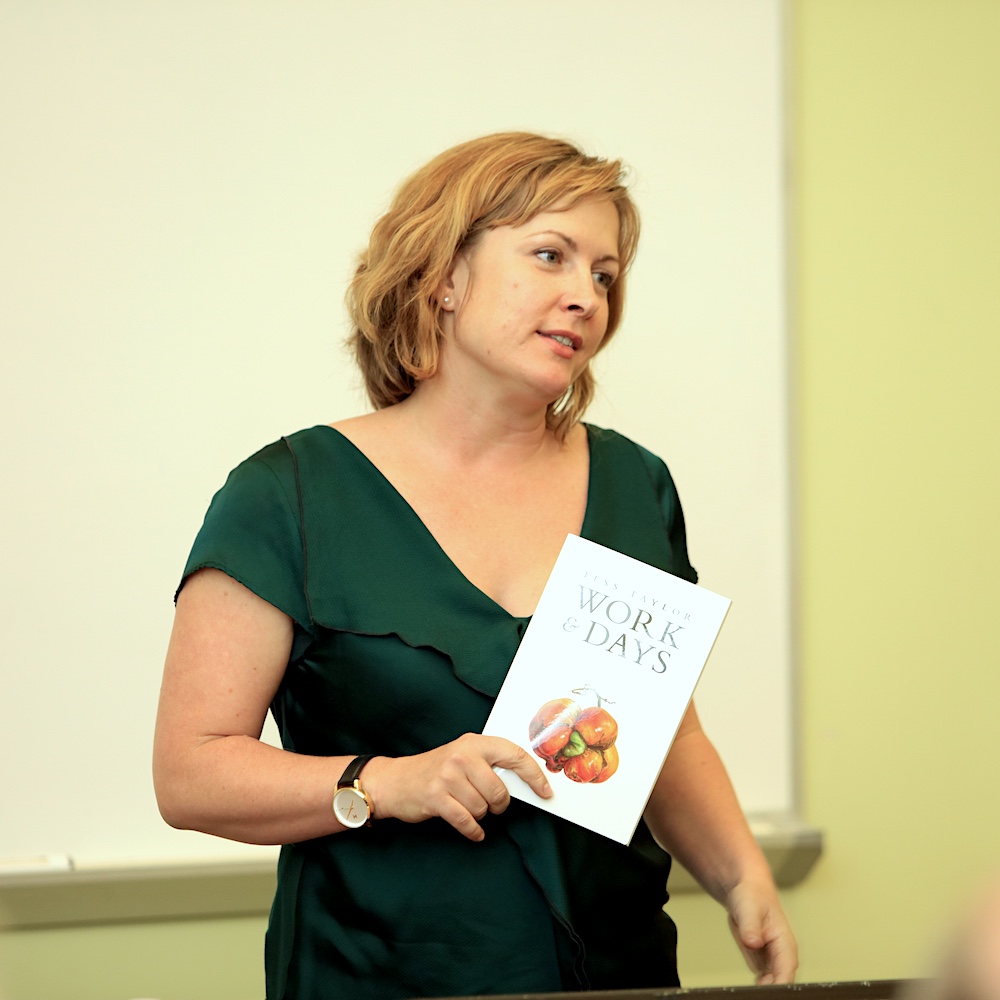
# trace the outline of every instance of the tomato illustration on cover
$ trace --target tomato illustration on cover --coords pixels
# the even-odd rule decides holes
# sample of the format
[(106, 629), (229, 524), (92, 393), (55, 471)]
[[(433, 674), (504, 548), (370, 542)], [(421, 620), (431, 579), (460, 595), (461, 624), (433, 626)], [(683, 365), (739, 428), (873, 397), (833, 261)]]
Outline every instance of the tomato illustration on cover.
[(618, 769), (619, 757), (615, 744), (619, 725), (603, 704), (613, 704), (589, 686), (572, 690), (573, 695), (582, 695), (589, 691), (597, 703), (583, 707), (577, 700), (565, 697), (547, 701), (536, 713), (529, 724), (529, 737), (533, 751), (544, 760), (547, 770), (555, 773), (562, 772), (573, 781), (581, 783), (601, 783), (609, 779)]

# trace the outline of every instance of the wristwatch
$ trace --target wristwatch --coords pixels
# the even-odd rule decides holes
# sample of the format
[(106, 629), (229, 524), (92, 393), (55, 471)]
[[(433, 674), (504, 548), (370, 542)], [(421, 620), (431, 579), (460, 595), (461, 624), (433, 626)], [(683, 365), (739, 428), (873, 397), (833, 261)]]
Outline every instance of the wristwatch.
[(359, 776), (362, 769), (376, 754), (365, 754), (357, 757), (348, 765), (338, 782), (332, 805), (335, 817), (344, 826), (350, 828), (358, 828), (365, 825), (371, 825), (373, 802), (361, 787)]

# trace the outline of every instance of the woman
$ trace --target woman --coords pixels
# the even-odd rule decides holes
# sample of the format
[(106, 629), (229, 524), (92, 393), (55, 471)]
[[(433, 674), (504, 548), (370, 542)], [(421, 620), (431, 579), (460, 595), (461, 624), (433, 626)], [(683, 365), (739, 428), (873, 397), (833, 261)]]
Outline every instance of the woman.
[[(373, 233), (349, 292), (355, 348), (375, 412), (283, 438), (238, 467), (214, 500), (185, 570), (165, 671), (155, 746), (155, 781), (161, 811), (170, 824), (252, 843), (284, 844), (266, 948), (268, 998), (441, 996), (677, 985), (674, 926), (662, 910), (671, 851), (727, 909), (736, 940), (761, 983), (791, 981), (797, 957), (770, 872), (745, 823), (722, 764), (689, 710), (629, 848), (510, 799), (493, 766), (514, 769), (542, 798), (552, 793), (537, 761), (507, 740), (478, 735), (567, 532), (579, 533), (692, 580), (679, 501), (664, 463), (628, 440), (579, 422), (594, 387), (588, 363), (618, 327), (639, 222), (616, 163), (587, 157), (568, 143), (514, 132), (485, 137), (444, 152), (405, 183)], [(269, 705), (281, 727), (284, 750), (258, 742)]]

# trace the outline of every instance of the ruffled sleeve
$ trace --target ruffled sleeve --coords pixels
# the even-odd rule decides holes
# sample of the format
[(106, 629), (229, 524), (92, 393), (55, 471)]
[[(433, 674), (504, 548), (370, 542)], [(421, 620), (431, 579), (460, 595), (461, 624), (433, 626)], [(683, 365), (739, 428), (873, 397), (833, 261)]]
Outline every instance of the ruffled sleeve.
[(312, 624), (304, 587), (304, 560), (294, 459), (283, 439), (268, 446), (242, 463), (231, 472), (225, 484), (214, 496), (185, 567), (178, 593), (190, 575), (202, 567), (219, 569), (289, 616), (302, 628), (311, 630)]

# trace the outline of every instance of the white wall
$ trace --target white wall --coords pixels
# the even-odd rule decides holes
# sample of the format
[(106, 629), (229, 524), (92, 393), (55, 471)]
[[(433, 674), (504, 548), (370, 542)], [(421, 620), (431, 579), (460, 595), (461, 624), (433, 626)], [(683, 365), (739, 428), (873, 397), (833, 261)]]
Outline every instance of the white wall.
[(340, 299), (356, 252), (399, 178), (442, 148), (477, 134), (513, 127), (569, 135), (594, 152), (630, 161), (645, 229), (623, 330), (602, 362), (604, 392), (589, 418), (632, 435), (668, 460), (685, 501), (692, 557), (705, 585), (733, 599), (733, 609), (699, 692), (700, 706), (749, 810), (786, 809), (793, 804), (785, 399), (781, 62), (778, 0), (535, 3), (231, 1), (0, 2), (0, 303), (4, 359), (0, 397), (6, 517), (0, 522), (3, 698), (0, 857), (67, 852), (89, 861), (229, 853), (233, 846), (167, 829), (158, 819), (148, 779), (151, 731), (174, 586), (208, 501), (234, 463), (282, 433), (349, 414), (363, 406), (352, 368), (338, 346), (346, 330)]

